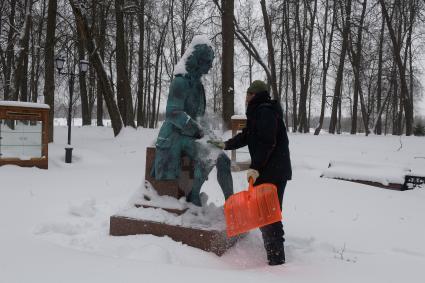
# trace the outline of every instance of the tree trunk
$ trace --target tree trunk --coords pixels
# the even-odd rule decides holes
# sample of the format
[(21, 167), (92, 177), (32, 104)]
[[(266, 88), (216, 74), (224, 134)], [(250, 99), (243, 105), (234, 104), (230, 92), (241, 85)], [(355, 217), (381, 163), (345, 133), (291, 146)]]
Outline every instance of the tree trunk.
[[(357, 132), (357, 124), (358, 102), (359, 94), (362, 90), (361, 87), (361, 78), (360, 78), (362, 67), (362, 42), (363, 26), (365, 15), (366, 10), (367, 0), (364, 0), (362, 6), (362, 12), (359, 24), (358, 25), (357, 39), (356, 46), (356, 50), (354, 50), (353, 42), (350, 39), (350, 49), (352, 56), (352, 63), (354, 74), (355, 81), (354, 82), (354, 89), (353, 110), (351, 130), (351, 134), (355, 135)], [(361, 100), (362, 116), (363, 118), (365, 130), (366, 135), (368, 135), (368, 131), (367, 118), (365, 117), (366, 113), (364, 106), (364, 100), (362, 95)]]
[(155, 124), (155, 128), (156, 128), (158, 124), (159, 114), (160, 104), (161, 104), (162, 82), (163, 64), (164, 54), (162, 53), (160, 65), (159, 80), (158, 100), (158, 102), (156, 111)]
[(55, 56), (54, 51), (55, 36), (56, 20), (57, 4), (57, 0), (49, 0), (48, 9), (46, 40), (44, 59), (45, 63), (44, 88), (43, 94), (44, 94), (45, 103), (50, 106), (49, 115), (49, 142), (53, 142), (54, 118), (54, 94), (55, 86), (54, 79), (55, 81), (54, 70), (54, 60)]
[(160, 84), (158, 87), (158, 79), (159, 81), (158, 75), (162, 53), (163, 51), (163, 47), (165, 40), (166, 30), (168, 26), (168, 22), (170, 18), (168, 13), (166, 22), (160, 31), (160, 37), (156, 51), (156, 58), (155, 62), (154, 79), (152, 104), (152, 108), (150, 122), (149, 127), (154, 129), (155, 125), (156, 117), (157, 108), (156, 110), (157, 105), (156, 101), (157, 97), (157, 91), (159, 86), (160, 88)]
[[(310, 26), (306, 27), (309, 31), (309, 38), (306, 57), (302, 61), (304, 62), (300, 65), (300, 69), (305, 67), (302, 65), (306, 64), (305, 71), (305, 78), (301, 78), (301, 85), (302, 83), (300, 98), (299, 119), (300, 123), (299, 128), (299, 132), (309, 133), (309, 126), (307, 112), (307, 99), (309, 91), (308, 92), (310, 81), (311, 68), (312, 48), (313, 36), (314, 24), (316, 16), (317, 8), (317, 0), (315, 0), (314, 3), (313, 13), (311, 10), (310, 4), (306, 1), (304, 9), (308, 11), (310, 16)], [(304, 47), (303, 47), (301, 52), (299, 53), (304, 52)], [(302, 41), (302, 47), (304, 44)], [(304, 35), (302, 40), (304, 40)], [(305, 16), (306, 18), (306, 11)]]
[(139, 62), (138, 71), (138, 81), (137, 104), (137, 127), (143, 127), (144, 123), (143, 111), (144, 95), (144, 76), (143, 72), (144, 68), (144, 33), (145, 29), (144, 24), (145, 4), (145, 0), (140, 0), (140, 5), (139, 3), (140, 11), (138, 14), (139, 32), (139, 43), (138, 58)]
[(6, 63), (4, 67), (4, 76), (5, 80), (4, 93), (4, 100), (9, 100), (10, 98), (11, 79), (11, 75), (14, 63), (14, 56), (15, 58), (14, 49), (15, 48), (14, 44), (15, 28), (14, 30), (15, 24), (16, 4), (16, 0), (11, 0), (9, 6), (10, 4), (9, 26), (6, 53)]
[(125, 126), (130, 126), (135, 127), (133, 116), (133, 106), (128, 73), (127, 57), (124, 25), (123, 14), (122, 9), (124, 4), (124, 0), (115, 0), (116, 31), (116, 62), (119, 62), (116, 64), (117, 88), (117, 95), (118, 105), (123, 122)]
[(342, 35), (342, 44), (340, 57), (335, 84), (332, 106), (332, 110), (329, 129), (329, 133), (334, 134), (337, 122), (337, 112), (341, 99), (342, 85), (343, 73), (344, 69), (345, 57), (347, 51), (348, 45), (348, 35), (350, 30), (351, 12), (351, 0), (346, 1), (345, 14), (345, 22)]
[(30, 101), (30, 98), (28, 96), (28, 72), (29, 52), (30, 32), (32, 29), (32, 10), (33, 0), (28, 0), (25, 2), (26, 8), (25, 22), (24, 37), (22, 41), (23, 53), (22, 55), (23, 57), (22, 75), (21, 82), (19, 87), (21, 88), (20, 93), (21, 91), (20, 100), (23, 101)]
[(337, 128), (337, 134), (341, 134), (341, 127), (342, 111), (342, 101), (340, 98), (338, 105), (338, 111)]
[[(93, 0), (93, 5), (99, 5), (97, 21), (98, 21), (98, 26), (96, 38), (96, 41), (99, 52), (99, 56), (103, 62), (105, 58), (106, 22), (106, 16), (109, 10), (109, 7), (104, 7), (103, 4), (96, 4), (95, 0)], [(96, 96), (97, 94), (96, 101), (97, 101), (96, 106), (96, 121), (97, 119), (96, 126), (103, 126), (103, 119), (104, 113), (103, 115), (104, 96), (102, 88), (102, 84), (98, 75), (96, 75), (96, 83), (97, 87)]]
[[(175, 31), (174, 24), (174, 5), (175, 1), (173, 0), (171, 0), (171, 30), (173, 50), (172, 62), (173, 70), (174, 72), (174, 65), (177, 64), (178, 60), (177, 55), (177, 44)], [(142, 14), (144, 10), (144, 0), (140, 0), (143, 2), (142, 5), (141, 12)], [(140, 18), (139, 21), (140, 23)]]
[(292, 42), (290, 34), (289, 23), (289, 17), (290, 13), (289, 11), (290, 5), (289, 1), (285, 1), (284, 6), (285, 27), (286, 33), (286, 39), (288, 51), (288, 55), (290, 64), (291, 76), (292, 101), (292, 131), (296, 133), (298, 123), (297, 114), (297, 98), (296, 87), (297, 89), (296, 82), (296, 71), (295, 54), (292, 50)]
[(288, 57), (286, 53), (286, 60), (285, 77), (285, 123), (287, 126), (287, 130), (288, 132), (289, 116), (288, 112), (289, 110), (289, 101), (288, 97), (289, 89), (289, 82), (288, 61)]
[[(79, 83), (80, 95), (81, 105), (82, 121), (82, 125), (91, 125), (90, 115), (89, 110), (89, 105), (87, 87), (85, 76), (86, 75), (81, 72), (79, 72)], [(79, 60), (85, 60), (85, 55), (84, 48), (85, 44), (81, 33), (77, 28), (78, 42), (78, 52)]]
[[(382, 87), (382, 69), (383, 47), (383, 43), (385, 27), (385, 19), (386, 18), (382, 17), (381, 30), (380, 34), (379, 51), (378, 65), (377, 84), (377, 105), (378, 111), (381, 107)], [(382, 121), (380, 113), (377, 118), (377, 120), (375, 130), (375, 134), (380, 135), (382, 134)]]
[(396, 70), (395, 61), (393, 64), (392, 81), (393, 85), (394, 83), (393, 92), (392, 111), (392, 135), (398, 135), (397, 123), (398, 99), (399, 99), (398, 92), (398, 83), (396, 75)]
[(43, 15), (39, 20), (38, 24), (37, 37), (33, 37), (32, 52), (33, 57), (32, 60), (32, 64), (31, 87), (31, 102), (37, 102), (38, 96), (38, 88), (41, 69), (40, 63), (41, 59), (41, 48), (35, 48), (41, 46), (42, 39), (44, 28), (44, 24), (46, 7), (46, 3), (47, 2), (43, 1), (42, 12), (41, 10), (41, 15)]
[(324, 29), (322, 45), (322, 91), (321, 110), (319, 120), (319, 124), (315, 130), (314, 135), (319, 135), (320, 132), (323, 126), (327, 95), (326, 85), (327, 79), (327, 74), (329, 66), (331, 53), (333, 36), (335, 23), (336, 19), (336, 11), (335, 7), (336, 5), (334, 2), (334, 10), (332, 20), (330, 35), (329, 42), (329, 46), (327, 52), (327, 60), (326, 57), (326, 48), (327, 26), (327, 21), (329, 9), (329, 0), (326, 0), (325, 12), (324, 19)]
[[(393, 27), (384, 1), (383, 0), (379, 0), (380, 4), (381, 2), (382, 12), (386, 21), (388, 30), (392, 41), (394, 58), (398, 68), (399, 72), (400, 81), (401, 89), (401, 101), (403, 105), (405, 113), (406, 119), (406, 135), (409, 136), (413, 134), (413, 109), (409, 106), (411, 105), (409, 93), (406, 80), (406, 67), (403, 63), (400, 53), (401, 53), (401, 46), (402, 42), (397, 41)], [(410, 23), (412, 26), (413, 22)]]
[(147, 24), (147, 48), (146, 52), (147, 56), (146, 61), (146, 68), (147, 66), (145, 84), (144, 98), (143, 113), (145, 124), (144, 126), (147, 127), (149, 122), (150, 102), (151, 79), (151, 39), (152, 35), (151, 20), (149, 17)]
[[(282, 15), (281, 29), (280, 40), (280, 53), (279, 74), (279, 84), (278, 88), (279, 94), (279, 101), (283, 100), (282, 99), (283, 83), (283, 75), (284, 71), (283, 68), (284, 64), (284, 60), (285, 48), (284, 49), (285, 43), (284, 45), (285, 31), (284, 27), (285, 19), (285, 15)], [(252, 70), (251, 61), (251, 57), (249, 54), (249, 69), (250, 85), (252, 81)]]
[(268, 61), (270, 68), (271, 78), (271, 82), (268, 83), (272, 86), (271, 87), (274, 99), (276, 99), (280, 104), (280, 99), (278, 90), (277, 85), (276, 66), (275, 61), (272, 33), (270, 21), (267, 11), (265, 0), (260, 0), (262, 11), (266, 36), (267, 41), (268, 53)]
[[(12, 96), (15, 101), (19, 100), (23, 101), (27, 101), (27, 84), (28, 65), (29, 45), (30, 31), (32, 19), (31, 11), (32, 12), (32, 0), (25, 0), (25, 14), (24, 25), (21, 32), (20, 37), (17, 57), (16, 62), (16, 67), (13, 72), (14, 73), (13, 80), (13, 87), (11, 91)], [(19, 95), (21, 92), (21, 98)]]
[(234, 113), (234, 36), (235, 28), (233, 23), (234, 15), (234, 0), (222, 0), (222, 8), (223, 12), (222, 17), (222, 83), (222, 103), (223, 109), (222, 113), (223, 117), (223, 125), (224, 129), (231, 129), (231, 118)]

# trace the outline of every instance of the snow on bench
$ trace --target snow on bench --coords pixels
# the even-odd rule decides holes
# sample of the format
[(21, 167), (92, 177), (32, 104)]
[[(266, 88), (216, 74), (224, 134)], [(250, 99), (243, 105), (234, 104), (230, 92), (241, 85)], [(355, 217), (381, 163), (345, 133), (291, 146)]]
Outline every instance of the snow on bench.
[(321, 177), (351, 181), (383, 188), (402, 190), (412, 189), (416, 187), (424, 184), (425, 179), (425, 175), (416, 174), (408, 167), (402, 164), (375, 163), (356, 162), (358, 161), (331, 161), (327, 169), (322, 173)]
[(13, 101), (0, 101), (0, 106), (18, 107), (29, 108), (49, 109), (50, 109), (50, 106), (46, 104), (29, 102)]

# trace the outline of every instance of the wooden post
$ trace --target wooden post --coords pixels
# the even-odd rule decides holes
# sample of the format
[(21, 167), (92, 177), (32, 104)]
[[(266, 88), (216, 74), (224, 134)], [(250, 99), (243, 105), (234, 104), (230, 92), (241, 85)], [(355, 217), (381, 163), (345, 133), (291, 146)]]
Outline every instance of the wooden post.
[[(241, 116), (232, 116), (231, 120), (232, 130), (232, 137), (234, 137), (237, 133), (239, 131), (245, 128), (246, 126), (246, 118)], [(235, 163), (236, 163), (236, 150), (232, 150), (231, 153), (231, 161)]]

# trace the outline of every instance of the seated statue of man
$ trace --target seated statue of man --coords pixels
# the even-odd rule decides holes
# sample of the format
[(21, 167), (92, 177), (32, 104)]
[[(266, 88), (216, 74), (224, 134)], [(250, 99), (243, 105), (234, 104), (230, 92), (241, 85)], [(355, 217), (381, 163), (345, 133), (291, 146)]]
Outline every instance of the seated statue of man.
[(166, 118), (159, 132), (156, 144), (156, 152), (152, 175), (157, 180), (174, 180), (179, 177), (181, 170), (181, 156), (188, 156), (194, 163), (194, 176), (193, 185), (189, 194), (186, 199), (197, 206), (201, 206), (200, 191), (202, 186), (213, 167), (217, 166), (217, 178), (226, 199), (233, 194), (233, 185), (230, 167), (231, 162), (223, 150), (217, 153), (202, 139), (205, 132), (212, 134), (208, 129), (206, 124), (201, 121), (205, 113), (206, 103), (205, 92), (201, 79), (202, 75), (207, 74), (211, 68), (214, 57), (214, 53), (208, 40), (198, 35), (193, 40), (180, 62), (176, 65), (174, 73), (175, 76), (170, 85), (166, 109)]

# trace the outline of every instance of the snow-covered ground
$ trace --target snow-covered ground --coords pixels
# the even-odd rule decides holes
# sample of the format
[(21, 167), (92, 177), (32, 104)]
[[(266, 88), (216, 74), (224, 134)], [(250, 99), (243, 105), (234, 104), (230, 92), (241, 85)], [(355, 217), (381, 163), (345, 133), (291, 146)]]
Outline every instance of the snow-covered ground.
[[(287, 262), (284, 266), (271, 267), (267, 265), (260, 233), (255, 230), (221, 257), (177, 243), (168, 238), (160, 238), (149, 235), (122, 237), (109, 237), (109, 217), (127, 205), (144, 180), (145, 147), (153, 143), (158, 130), (126, 129), (115, 139), (110, 128), (73, 127), (73, 164), (64, 164), (66, 127), (55, 127), (55, 143), (49, 146), (49, 170), (8, 166), (0, 167), (0, 283), (41, 282), (45, 283), (78, 282), (294, 282), (425, 282), (425, 188), (402, 192), (386, 190), (353, 183), (319, 177), (331, 161), (349, 161), (394, 164), (419, 170), (425, 169), (425, 139), (416, 137), (336, 136), (289, 135), (295, 176), (286, 189), (283, 206)], [(223, 200), (213, 171), (203, 188), (213, 202), (221, 204)], [(234, 185), (239, 191), (247, 187), (244, 172), (234, 173)], [(247, 157), (243, 149), (240, 158)]]

